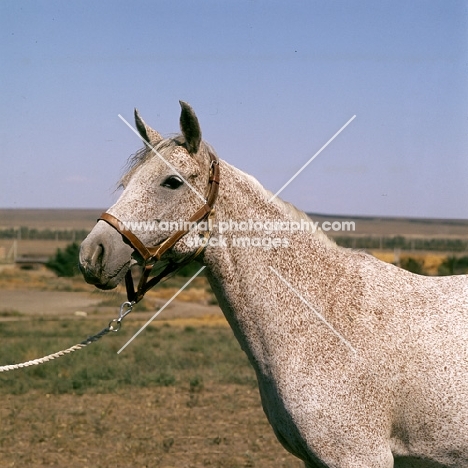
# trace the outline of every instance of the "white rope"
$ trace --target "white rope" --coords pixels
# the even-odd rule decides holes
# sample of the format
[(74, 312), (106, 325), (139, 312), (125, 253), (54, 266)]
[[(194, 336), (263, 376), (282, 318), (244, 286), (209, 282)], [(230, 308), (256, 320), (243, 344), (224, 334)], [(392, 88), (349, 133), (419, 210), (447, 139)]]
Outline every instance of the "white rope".
[[(117, 331), (120, 327), (120, 320), (114, 319), (116, 320), (111, 321), (108, 327), (107, 327), (100, 332), (88, 338), (80, 343), (73, 346), (64, 350), (36, 359), (21, 363), (9, 365), (0, 366), (0, 372), (4, 372), (14, 370), (31, 366), (39, 365), (76, 351), (82, 349), (88, 345), (93, 343), (98, 340), (111, 331)], [(116, 322), (117, 326), (112, 326), (113, 322)]]
[(17, 364), (1, 366), (0, 368), (0, 372), (3, 372), (17, 369), (32, 366), (41, 364), (50, 361), (67, 354), (71, 353), (80, 349), (81, 349), (87, 345), (77, 344), (65, 350), (60, 351), (37, 359)]

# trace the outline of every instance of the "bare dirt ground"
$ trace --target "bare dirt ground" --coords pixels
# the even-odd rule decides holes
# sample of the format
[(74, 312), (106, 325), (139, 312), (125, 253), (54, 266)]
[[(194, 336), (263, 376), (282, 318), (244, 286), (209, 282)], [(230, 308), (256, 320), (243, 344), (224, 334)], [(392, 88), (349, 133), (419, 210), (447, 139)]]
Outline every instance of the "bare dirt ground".
[(257, 389), (247, 390), (244, 386), (227, 385), (205, 388), (194, 405), (188, 391), (170, 387), (161, 387), (154, 390), (138, 389), (126, 394), (74, 395), (47, 395), (35, 393), (4, 396), (0, 411), (0, 467), (55, 467), (60, 468), (76, 466), (93, 468), (128, 467), (230, 467), (283, 467), (298, 468), (304, 465), (280, 447), (260, 406)]
[[(22, 289), (14, 290), (0, 290), (1, 310), (11, 310), (19, 313), (10, 315), (6, 313), (4, 317), (0, 316), (0, 320), (16, 320), (21, 317), (26, 320), (30, 316), (48, 317), (52, 316), (67, 319), (75, 317), (84, 317), (83, 311), (88, 317), (100, 315), (104, 318), (113, 317), (118, 313), (118, 306), (99, 306), (104, 301), (100, 295), (82, 292), (41, 291)], [(218, 306), (200, 304), (174, 300), (164, 310), (157, 320), (170, 320), (179, 318), (200, 317), (224, 317)], [(166, 303), (166, 299), (155, 298), (150, 302), (156, 307), (144, 312), (132, 312), (131, 319), (148, 319), (161, 307)]]

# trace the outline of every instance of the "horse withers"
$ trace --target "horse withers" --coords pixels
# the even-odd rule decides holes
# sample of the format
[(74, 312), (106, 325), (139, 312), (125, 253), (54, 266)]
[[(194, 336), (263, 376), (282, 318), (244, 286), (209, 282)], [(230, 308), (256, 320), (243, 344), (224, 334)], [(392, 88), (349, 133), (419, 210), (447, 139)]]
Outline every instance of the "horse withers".
[[(181, 134), (167, 139), (148, 126), (136, 112), (136, 126), (146, 146), (134, 156), (121, 182), (124, 189), (118, 201), (107, 211), (108, 217), (98, 222), (81, 246), (80, 263), (86, 281), (106, 290), (117, 286), (134, 263), (147, 264), (135, 242), (148, 249), (148, 258), (174, 265), (196, 255), (195, 260), (206, 266), (207, 278), (234, 333), (256, 372), (263, 408), (281, 444), (310, 467), (362, 468), (421, 467), (468, 467), (468, 276), (421, 277), (380, 261), (363, 252), (339, 247), (321, 232), (303, 228), (311, 221), (305, 214), (268, 192), (252, 177), (216, 157), (213, 149), (202, 140), (198, 119), (189, 104), (181, 103)], [(212, 184), (219, 184), (219, 192), (210, 205), (206, 198)], [(213, 159), (219, 166), (218, 180), (213, 182)], [(180, 224), (192, 219), (191, 227), (181, 231)], [(203, 214), (195, 222), (194, 213)], [(150, 252), (161, 253), (153, 259)]]

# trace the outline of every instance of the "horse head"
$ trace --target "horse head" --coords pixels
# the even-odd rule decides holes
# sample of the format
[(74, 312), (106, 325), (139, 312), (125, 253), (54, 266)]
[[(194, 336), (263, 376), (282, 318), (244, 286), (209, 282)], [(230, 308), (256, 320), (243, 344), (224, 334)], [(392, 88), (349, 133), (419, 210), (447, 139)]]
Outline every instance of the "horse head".
[[(147, 125), (135, 109), (135, 124), (145, 147), (134, 155), (130, 161), (128, 170), (120, 181), (123, 191), (116, 203), (101, 218), (81, 245), (80, 256), (80, 268), (86, 281), (102, 289), (112, 289), (119, 284), (133, 264), (145, 262), (151, 254), (146, 255), (146, 246), (160, 246), (176, 234), (176, 242), (169, 242), (171, 248), (164, 256), (176, 261), (197, 251), (196, 232), (192, 232), (179, 238), (177, 234), (182, 224), (193, 219), (194, 213), (201, 213), (197, 222), (209, 212), (206, 207), (212, 208), (206, 199), (207, 181), (211, 183), (211, 167), (213, 152), (202, 140), (199, 122), (192, 108), (186, 102), (181, 102), (181, 113), (180, 120), (181, 134), (172, 138), (165, 139), (156, 131)], [(141, 250), (135, 244), (142, 245)]]

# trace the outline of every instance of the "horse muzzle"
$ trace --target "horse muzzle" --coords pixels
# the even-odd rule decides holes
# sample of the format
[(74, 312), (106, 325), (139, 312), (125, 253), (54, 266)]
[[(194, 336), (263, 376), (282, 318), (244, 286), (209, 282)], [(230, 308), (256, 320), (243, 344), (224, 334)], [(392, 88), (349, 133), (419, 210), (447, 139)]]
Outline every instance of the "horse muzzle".
[(113, 289), (121, 282), (131, 265), (133, 248), (124, 243), (121, 235), (104, 222), (98, 222), (91, 232), (81, 244), (79, 259), (79, 266), (84, 278), (87, 283), (92, 284), (101, 289)]

